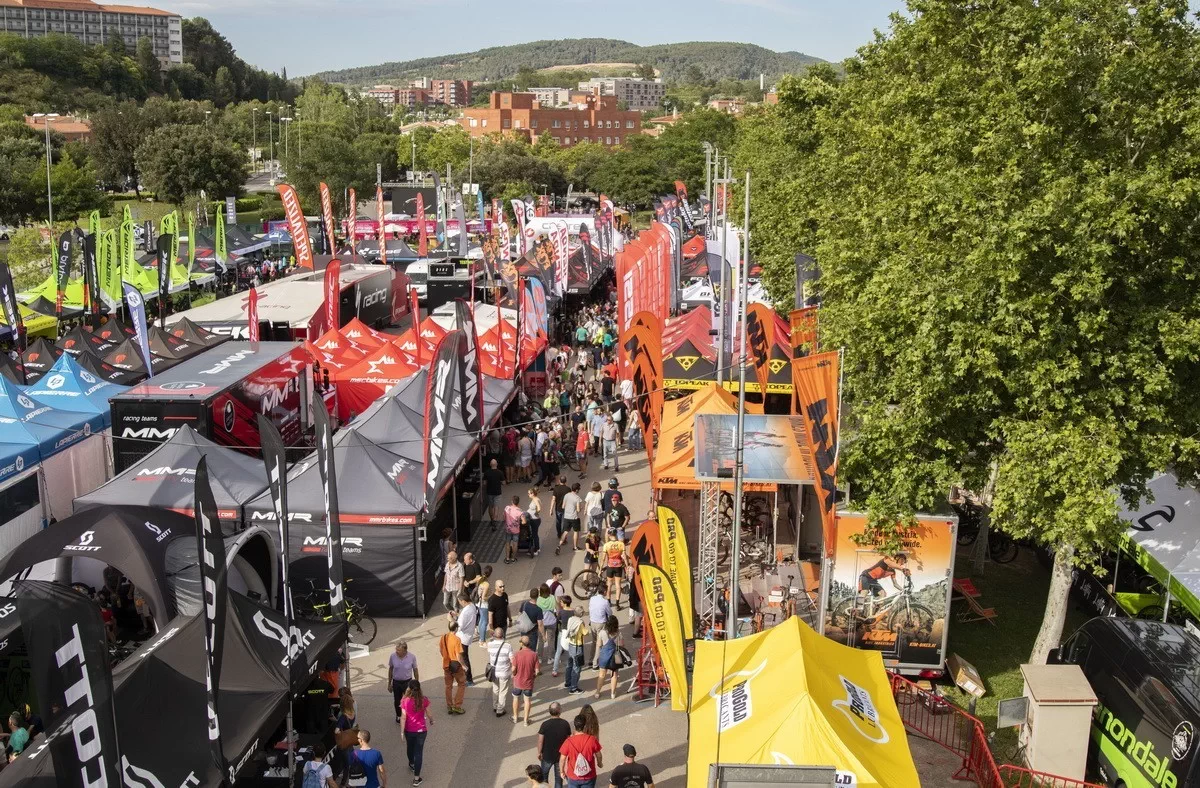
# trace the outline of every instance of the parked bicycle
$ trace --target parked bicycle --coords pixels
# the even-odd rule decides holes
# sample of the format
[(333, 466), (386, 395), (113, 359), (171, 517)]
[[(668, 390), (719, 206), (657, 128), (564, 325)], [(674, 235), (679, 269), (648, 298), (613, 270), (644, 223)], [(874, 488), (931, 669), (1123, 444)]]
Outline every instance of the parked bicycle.
[(847, 631), (854, 627), (873, 628), (886, 622), (886, 628), (896, 634), (926, 636), (932, 632), (936, 618), (931, 609), (913, 600), (913, 584), (910, 577), (905, 579), (904, 590), (883, 599), (860, 594), (853, 594), (836, 601), (831, 609), (830, 622), (833, 626)]
[[(983, 508), (967, 503), (953, 506), (959, 518), (957, 540), (958, 546), (969, 546), (976, 542), (982, 526)], [(988, 528), (988, 548), (990, 558), (997, 563), (1008, 563), (1014, 560), (1019, 553), (1019, 546), (1011, 536), (993, 527)]]
[[(332, 622), (336, 620), (328, 597), (328, 589), (318, 587), (315, 581), (311, 578), (307, 580), (310, 590), (293, 598), (293, 606), (298, 617), (325, 622)], [(354, 598), (346, 596), (344, 598), (349, 641), (353, 644), (367, 646), (374, 640), (377, 634), (377, 623), (367, 612), (365, 604)], [(347, 586), (352, 581), (348, 580), (344, 582)]]

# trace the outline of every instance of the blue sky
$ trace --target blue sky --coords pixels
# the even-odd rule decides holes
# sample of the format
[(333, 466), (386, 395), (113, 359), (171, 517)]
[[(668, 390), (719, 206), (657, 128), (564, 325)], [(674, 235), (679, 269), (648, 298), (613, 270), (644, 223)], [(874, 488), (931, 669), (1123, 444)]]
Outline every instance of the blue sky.
[(133, 0), (190, 16), (205, 16), (230, 40), (244, 60), (274, 72), (284, 66), (292, 77), (327, 69), (366, 65), (544, 39), (586, 37), (616, 38), (643, 45), (689, 41), (737, 41), (757, 44), (777, 51), (794, 50), (831, 60), (846, 58), (871, 38), (873, 29), (886, 27), (889, 13), (904, 6), (897, 0), (599, 0), (273, 0)]

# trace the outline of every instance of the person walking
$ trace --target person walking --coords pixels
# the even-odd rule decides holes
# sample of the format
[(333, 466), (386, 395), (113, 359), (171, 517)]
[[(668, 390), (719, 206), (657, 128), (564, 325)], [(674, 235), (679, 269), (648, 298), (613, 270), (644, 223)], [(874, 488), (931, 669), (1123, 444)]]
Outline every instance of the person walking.
[(552, 664), (552, 676), (556, 678), (559, 676), (559, 665), (561, 656), (566, 655), (569, 662), (570, 656), (569, 641), (565, 637), (568, 623), (572, 614), (572, 598), (566, 594), (556, 597), (558, 607), (556, 611), (557, 620), (556, 629), (556, 635), (554, 643), (554, 654)]
[(654, 783), (650, 769), (643, 764), (636, 762), (637, 751), (633, 744), (626, 743), (623, 747), (624, 762), (614, 769), (610, 777), (610, 785), (614, 788), (654, 788)]
[(406, 747), (406, 753), (410, 769), (414, 775), (412, 786), (420, 786), (423, 781), (421, 774), (423, 762), (423, 751), (428, 731), (433, 724), (432, 716), (428, 712), (429, 700), (423, 696), (419, 680), (411, 680), (401, 704), (403, 717), (402, 734)]
[(554, 788), (563, 788), (562, 775), (559, 765), (560, 747), (572, 734), (571, 724), (561, 717), (561, 703), (553, 702), (548, 706), (549, 718), (542, 723), (538, 730), (537, 753), (544, 780), (548, 781), (552, 771), (554, 775)]
[(601, 486), (599, 482), (593, 482), (592, 486), (585, 499), (584, 507), (588, 517), (589, 528), (594, 528), (598, 530), (602, 527), (605, 513), (603, 502), (603, 495), (601, 491)]
[(473, 602), (476, 599), (477, 587), (481, 577), (482, 566), (476, 561), (472, 552), (466, 552), (463, 556), (463, 590), (468, 593)]
[(357, 762), (366, 778), (363, 788), (386, 788), (386, 771), (382, 753), (370, 746), (371, 736), (370, 730), (359, 730), (358, 736), (359, 746), (354, 752), (352, 760)]
[(493, 569), (489, 564), (483, 567), (477, 587), (477, 605), (479, 616), (476, 629), (477, 637), (481, 644), (486, 641), (486, 635), (490, 627), (488, 606), (492, 592), (492, 584), (490, 579)]
[(608, 528), (616, 533), (616, 539), (624, 543), (626, 539), (626, 533), (631, 517), (629, 510), (623, 503), (623, 495), (618, 491), (611, 491), (609, 507), (607, 507), (606, 516)]
[(525, 512), (520, 507), (519, 496), (513, 496), (509, 505), (505, 507), (504, 513), (505, 517), (505, 564), (515, 563), (519, 543), (521, 523), (525, 516)]
[(605, 422), (605, 416), (602, 409), (599, 405), (598, 399), (593, 397), (592, 402), (596, 407), (589, 417), (588, 426), (588, 431), (592, 440), (592, 454), (595, 456), (600, 456), (602, 447), (602, 435)]
[(551, 491), (551, 515), (555, 518), (556, 544), (561, 544), (561, 540), (564, 530), (564, 513), (563, 504), (565, 496), (570, 492), (571, 488), (568, 484), (565, 475), (559, 475), (556, 483)]
[(599, 656), (598, 661), (599, 670), (596, 689), (592, 697), (599, 699), (606, 680), (610, 680), (610, 699), (615, 699), (617, 692), (618, 674), (619, 666), (617, 655), (619, 644), (619, 623), (615, 616), (610, 615), (604, 626), (599, 632), (599, 636), (597, 640)]
[(557, 628), (558, 622), (557, 613), (558, 605), (557, 598), (546, 583), (539, 587), (539, 595), (537, 601), (537, 605), (542, 614), (538, 645), (539, 661), (545, 663), (551, 660), (557, 647)]
[(578, 424), (575, 442), (575, 455), (580, 468), (579, 479), (585, 479), (588, 471), (588, 447), (590, 438), (586, 422)]
[(517, 618), (518, 630), (521, 635), (529, 639), (531, 647), (536, 653), (540, 637), (542, 622), (542, 611), (538, 604), (540, 597), (540, 589), (535, 588), (530, 590), (530, 596), (520, 606)]
[(401, 723), (401, 709), (400, 704), (406, 690), (408, 682), (414, 679), (420, 680), (416, 657), (408, 651), (407, 642), (402, 640), (396, 644), (394, 653), (389, 656), (389, 678), (394, 701), (395, 714), (397, 723)]
[(464, 580), (464, 565), (458, 561), (457, 551), (452, 550), (447, 554), (443, 575), (442, 602), (448, 612), (453, 612), (456, 608), (456, 601), (463, 588)]
[(529, 501), (526, 511), (527, 520), (529, 529), (529, 557), (535, 557), (540, 554), (540, 530), (542, 510), (542, 503), (540, 499), (540, 490), (537, 486), (527, 490)]
[(512, 656), (512, 720), (514, 724), (518, 722), (520, 700), (524, 697), (524, 722), (526, 726), (530, 726), (530, 717), (535, 679), (539, 669), (536, 648), (531, 645), (529, 636), (520, 636), (517, 653)]
[(528, 482), (532, 480), (532, 470), (534, 450), (534, 442), (526, 432), (521, 437), (518, 442), (518, 447), (519, 457), (518, 461), (519, 467), (519, 477), (521, 481)]
[(471, 600), (470, 594), (465, 589), (459, 596), (459, 611), (457, 617), (458, 628), (456, 633), (462, 645), (461, 661), (465, 672), (466, 686), (474, 686), (469, 647), (473, 644), (478, 626), (478, 610), (476, 606)]
[(567, 622), (560, 640), (568, 654), (564, 687), (569, 694), (577, 694), (583, 691), (579, 686), (581, 672), (584, 662), (584, 645), (588, 636), (589, 632), (584, 616), (583, 606), (576, 606)]
[(589, 625), (592, 637), (592, 646), (591, 665), (593, 670), (598, 669), (599, 643), (600, 634), (612, 613), (611, 606), (602, 589), (598, 588), (589, 601)]
[(602, 559), (606, 581), (606, 595), (612, 605), (619, 611), (622, 585), (625, 578), (626, 564), (625, 543), (618, 539), (617, 530), (611, 527), (607, 532), (608, 538), (602, 548)]
[(505, 637), (511, 620), (509, 608), (509, 599), (504, 581), (498, 580), (495, 584), (494, 590), (488, 602), (489, 625), (486, 629), (490, 632), (499, 629), (502, 633), (501, 637)]
[(556, 551), (556, 555), (560, 553), (561, 548), (565, 543), (569, 533), (572, 540), (572, 551), (578, 551), (578, 540), (581, 527), (581, 515), (583, 507), (583, 500), (579, 494), (581, 488), (578, 482), (572, 484), (569, 491), (563, 496), (562, 507), (562, 530)]
[(526, 785), (530, 788), (548, 788), (546, 781), (546, 775), (542, 767), (537, 764), (530, 764), (525, 768), (526, 780)]
[(447, 713), (451, 715), (464, 713), (462, 706), (466, 688), (467, 674), (463, 664), (464, 647), (458, 635), (458, 622), (454, 615), (448, 614), (447, 632), (440, 637), (439, 646), (443, 667)]
[(574, 734), (566, 739), (561, 746), (559, 769), (567, 779), (568, 788), (595, 788), (598, 770), (603, 767), (602, 748), (597, 738), (584, 732), (586, 721), (582, 715), (577, 715), (573, 722)]
[(611, 457), (614, 471), (619, 471), (619, 458), (617, 454), (617, 436), (619, 428), (610, 413), (605, 415), (602, 427), (603, 451), (603, 468), (608, 470)]
[(339, 788), (338, 784), (333, 775), (333, 769), (325, 760), (326, 748), (322, 743), (318, 742), (312, 746), (312, 759), (303, 765), (301, 784), (302, 788), (310, 788), (310, 786), (321, 788)]
[(598, 741), (600, 734), (600, 723), (592, 705), (589, 703), (582, 706), (579, 713), (585, 720), (584, 732), (595, 737)]
[(497, 628), (492, 631), (492, 637), (487, 644), (489, 664), (491, 668), (493, 691), (493, 709), (496, 717), (503, 717), (506, 711), (506, 700), (508, 696), (512, 677), (512, 666), (513, 648), (504, 640), (504, 630)]

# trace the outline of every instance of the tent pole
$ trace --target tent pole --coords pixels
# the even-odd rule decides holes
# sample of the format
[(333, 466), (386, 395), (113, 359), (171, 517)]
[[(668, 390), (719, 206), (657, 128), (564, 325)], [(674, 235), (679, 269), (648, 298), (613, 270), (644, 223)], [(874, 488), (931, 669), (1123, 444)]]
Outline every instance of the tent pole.
[[(747, 335), (746, 326), (747, 298), (746, 256), (743, 252), (739, 275), (741, 314), (742, 321), (740, 335), (739, 370), (739, 387), (736, 436), (735, 441), (736, 456), (735, 469), (734, 512), (731, 549), (730, 604), (726, 618), (726, 638), (736, 638), (738, 633), (738, 615), (740, 596), (740, 537), (744, 491), (744, 427), (746, 384), (746, 355)], [(747, 171), (745, 184), (746, 190), (744, 195), (746, 219), (743, 233), (747, 250), (749, 237), (749, 197), (750, 175)]]
[(1172, 600), (1172, 596), (1170, 583), (1171, 579), (1170, 575), (1168, 575), (1168, 580), (1166, 586), (1166, 594), (1163, 607), (1163, 617), (1162, 619), (1163, 623), (1168, 623), (1168, 618), (1170, 605)]

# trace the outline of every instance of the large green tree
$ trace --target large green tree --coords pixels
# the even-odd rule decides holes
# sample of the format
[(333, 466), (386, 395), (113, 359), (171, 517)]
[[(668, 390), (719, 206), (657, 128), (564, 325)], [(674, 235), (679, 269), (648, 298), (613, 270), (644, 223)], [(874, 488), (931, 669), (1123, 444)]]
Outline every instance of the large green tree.
[(168, 125), (157, 129), (146, 137), (137, 150), (135, 158), (145, 186), (155, 192), (159, 199), (178, 205), (189, 195), (198, 193), (203, 188), (211, 199), (240, 194), (246, 179), (246, 158), (238, 148), (203, 125)]
[(952, 483), (989, 493), (994, 524), (1015, 536), (1033, 539), (1055, 551), (1050, 592), (1032, 661), (1042, 661), (1061, 636), (1072, 565), (1092, 562), (1119, 532), (1117, 491), (1136, 499), (1151, 474), (1170, 467), (1183, 481), (1196, 481), (1200, 426), (1200, 192), (1200, 70), (1197, 32), (1185, 0), (911, 0), (908, 12), (846, 65), (846, 79), (815, 121), (820, 135), (813, 181), (790, 198), (799, 215), (819, 217), (823, 343), (847, 349), (842, 474), (852, 480), (884, 533), (912, 512), (941, 506)]

